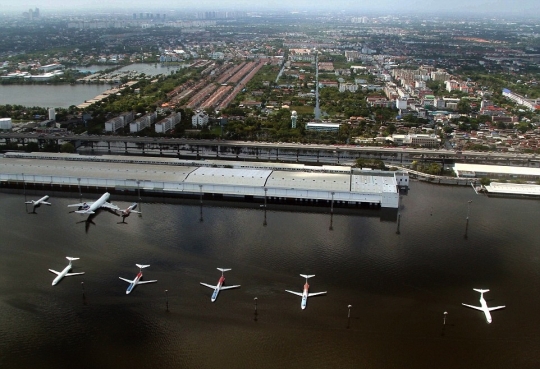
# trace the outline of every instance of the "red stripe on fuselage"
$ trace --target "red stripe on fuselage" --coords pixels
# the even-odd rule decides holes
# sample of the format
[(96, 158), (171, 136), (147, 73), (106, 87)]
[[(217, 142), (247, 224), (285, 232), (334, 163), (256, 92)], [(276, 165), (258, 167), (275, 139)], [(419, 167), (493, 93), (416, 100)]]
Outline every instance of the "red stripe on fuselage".
[(218, 286), (222, 286), (225, 280), (225, 277), (223, 276), (219, 279), (218, 284)]

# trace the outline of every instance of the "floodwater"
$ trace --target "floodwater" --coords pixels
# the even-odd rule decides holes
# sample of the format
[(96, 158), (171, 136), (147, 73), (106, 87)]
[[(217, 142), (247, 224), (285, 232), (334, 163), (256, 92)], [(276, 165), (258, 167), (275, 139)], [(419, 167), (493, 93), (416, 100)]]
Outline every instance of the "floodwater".
[[(0, 193), (0, 367), (5, 368), (272, 368), (534, 368), (540, 367), (539, 298), (537, 291), (540, 286), (540, 234), (537, 230), (539, 201), (491, 198), (475, 194), (471, 188), (435, 186), (414, 181), (408, 194), (402, 198), (400, 234), (396, 234), (397, 222), (381, 221), (378, 210), (352, 215), (275, 210), (269, 203), (266, 213), (257, 203), (251, 208), (160, 202), (155, 198), (142, 200), (142, 218), (133, 213), (123, 225), (120, 218), (103, 210), (88, 223), (85, 216), (69, 213), (68, 204), (80, 202), (77, 194), (50, 197), (53, 206), (41, 206), (35, 214), (26, 214), (23, 195)], [(485, 297), (489, 306), (506, 305), (506, 309), (492, 312), (493, 323), (488, 325), (482, 312), (463, 307), (461, 302), (479, 306), (479, 295), (472, 288), (490, 288)], [(316, 274), (310, 281), (310, 292), (328, 291), (327, 295), (309, 298), (306, 311), (300, 308), (300, 298), (283, 290), (301, 291), (305, 281), (298, 274)], [(198, 283), (216, 284), (220, 276), (217, 267), (233, 269), (225, 274), (226, 284), (240, 284), (242, 288), (222, 291), (214, 304), (210, 301), (212, 290)], [(128, 285), (117, 277), (134, 278), (138, 271), (136, 263), (152, 265), (143, 271), (145, 279), (158, 279), (157, 283), (137, 286), (129, 296), (125, 292)], [(66, 256), (81, 257), (74, 264), (73, 272), (86, 272), (81, 276), (66, 277), (57, 286), (50, 286), (55, 276), (48, 269), (62, 270), (67, 264)], [(137, 198), (111, 195), (111, 201), (124, 208)], [(467, 206), (470, 199), (470, 223), (466, 229)], [(32, 194), (28, 188), (28, 199), (42, 197), (42, 192)], [(84, 200), (96, 199), (99, 195), (83, 194)], [(348, 304), (353, 306), (348, 320)]]
[[(55, 85), (37, 84), (35, 85), (0, 85), (0, 104), (22, 105), (32, 107), (36, 106), (41, 107), (67, 108), (72, 105), (76, 106), (101, 94), (105, 91), (111, 88), (112, 85), (86, 84), (62, 85)], [(167, 74), (185, 66), (170, 66), (158, 64), (134, 64), (120, 68), (118, 71), (134, 71), (148, 75)], [(94, 66), (83, 69), (90, 71), (97, 71), (111, 68), (111, 66)]]

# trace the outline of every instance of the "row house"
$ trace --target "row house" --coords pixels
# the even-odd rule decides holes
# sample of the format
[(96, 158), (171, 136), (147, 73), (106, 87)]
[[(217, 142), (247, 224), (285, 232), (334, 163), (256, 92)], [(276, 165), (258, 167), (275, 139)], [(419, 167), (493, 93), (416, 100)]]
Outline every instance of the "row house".
[(319, 86), (322, 87), (333, 87), (338, 88), (339, 86), (338, 82), (337, 81), (327, 80), (323, 80), (319, 82)]
[(289, 60), (294, 61), (305, 61), (314, 62), (315, 60), (315, 56), (316, 55), (312, 54), (311, 49), (290, 49), (289, 52)]
[(358, 90), (358, 86), (357, 84), (349, 83), (340, 83), (339, 86), (339, 91), (342, 92), (348, 91), (352, 92), (356, 92)]
[(377, 96), (374, 96), (370, 97), (366, 97), (366, 101), (369, 106), (374, 107), (392, 107), (393, 103), (389, 100), (384, 97)]
[(459, 92), (469, 93), (469, 88), (466, 83), (460, 81), (452, 80), (446, 80), (445, 83), (445, 87), (448, 92), (450, 92), (456, 90), (461, 91)]
[(114, 132), (132, 122), (134, 118), (134, 115), (132, 111), (130, 112), (126, 112), (115, 118), (109, 120), (105, 122), (105, 131), (108, 132)]
[(522, 105), (532, 111), (539, 109), (540, 109), (540, 105), (538, 100), (534, 100), (528, 99), (519, 94), (513, 92), (508, 89), (503, 89), (502, 94), (502, 95), (520, 105)]
[(192, 117), (192, 127), (196, 128), (197, 127), (201, 126), (202, 127), (207, 125), (209, 120), (209, 116), (203, 111), (198, 110), (195, 113)]
[(155, 132), (158, 133), (165, 133), (170, 130), (174, 128), (181, 120), (181, 114), (182, 113), (178, 112), (177, 113), (173, 113), (167, 117), (155, 124)]
[(156, 112), (152, 112), (141, 117), (130, 123), (129, 128), (130, 126), (130, 133), (135, 133), (140, 131), (144, 129), (145, 128), (149, 127), (155, 122), (157, 118), (157, 114)]

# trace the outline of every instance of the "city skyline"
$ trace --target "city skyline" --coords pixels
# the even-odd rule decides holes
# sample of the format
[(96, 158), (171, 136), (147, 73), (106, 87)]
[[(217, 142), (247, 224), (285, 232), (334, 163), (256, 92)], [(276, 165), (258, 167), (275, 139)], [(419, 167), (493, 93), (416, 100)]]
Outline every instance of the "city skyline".
[(537, 4), (536, 0), (524, 0), (517, 4), (510, 0), (487, 0), (472, 4), (465, 0), (457, 0), (453, 2), (434, 5), (430, 0), (407, 0), (403, 1), (389, 0), (382, 4), (369, 2), (359, 2), (348, 0), (337, 0), (331, 3), (314, 4), (307, 0), (300, 0), (290, 1), (278, 0), (271, 2), (260, 3), (244, 0), (235, 0), (224, 3), (211, 0), (198, 1), (196, 6), (175, 4), (162, 0), (153, 1), (151, 5), (146, 2), (136, 0), (132, 1), (120, 0), (108, 5), (91, 3), (80, 0), (72, 0), (68, 2), (64, 0), (51, 0), (45, 3), (35, 2), (14, 3), (6, 0), (0, 0), (1, 14), (5, 14), (22, 12), (39, 7), (42, 14), (59, 12), (114, 11), (172, 11), (205, 11), (209, 10), (276, 11), (332, 11), (337, 12), (394, 14), (398, 13), (419, 14), (439, 13), (444, 14), (495, 14), (515, 16), (530, 16), (536, 13)]

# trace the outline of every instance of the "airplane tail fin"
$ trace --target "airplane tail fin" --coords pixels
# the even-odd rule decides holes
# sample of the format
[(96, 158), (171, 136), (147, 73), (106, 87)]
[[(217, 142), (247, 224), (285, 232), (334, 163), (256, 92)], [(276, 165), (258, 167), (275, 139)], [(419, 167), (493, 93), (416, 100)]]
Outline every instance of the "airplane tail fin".
[(66, 259), (68, 259), (70, 261), (78, 260), (81, 258), (73, 257), (68, 257), (67, 255)]
[(230, 269), (220, 268), (216, 268), (220, 271), (222, 271), (222, 273), (228, 271), (233, 270), (229, 268)]
[(485, 293), (489, 292), (489, 289), (473, 289), (473, 290), (478, 292), (482, 294)]
[(307, 275), (301, 274), (299, 275), (307, 279), (308, 279), (315, 276), (316, 275)]
[(137, 264), (135, 265), (141, 269), (149, 267), (151, 265), (145, 265)]

